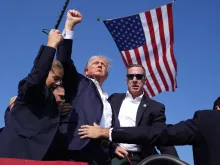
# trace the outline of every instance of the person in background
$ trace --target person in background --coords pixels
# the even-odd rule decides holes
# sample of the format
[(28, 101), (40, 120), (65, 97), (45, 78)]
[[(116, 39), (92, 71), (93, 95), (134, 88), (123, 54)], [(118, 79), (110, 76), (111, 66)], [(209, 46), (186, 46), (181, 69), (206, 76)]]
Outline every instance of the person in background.
[(220, 110), (220, 97), (219, 97), (214, 101), (213, 110)]
[(38, 54), (34, 62), (34, 66), (28, 76), (19, 82), (18, 87), (18, 92), (17, 97), (12, 108), (11, 109), (7, 119), (5, 128), (2, 131), (0, 135), (0, 157), (16, 158), (38, 160), (42, 160), (47, 152), (57, 132), (59, 125), (60, 119), (60, 115), (57, 106), (56, 100), (53, 91), (60, 83), (63, 77), (63, 68), (60, 62), (56, 60), (53, 61), (58, 45), (64, 40), (59, 30), (52, 29), (48, 36), (48, 41), (46, 46), (41, 46)]

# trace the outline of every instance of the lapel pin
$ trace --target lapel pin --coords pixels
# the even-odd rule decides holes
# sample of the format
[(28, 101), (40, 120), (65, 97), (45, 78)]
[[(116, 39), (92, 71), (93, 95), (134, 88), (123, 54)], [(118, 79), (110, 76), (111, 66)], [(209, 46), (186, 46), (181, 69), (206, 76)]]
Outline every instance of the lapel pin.
[(144, 105), (142, 106), (146, 108), (148, 106), (146, 104), (142, 104)]

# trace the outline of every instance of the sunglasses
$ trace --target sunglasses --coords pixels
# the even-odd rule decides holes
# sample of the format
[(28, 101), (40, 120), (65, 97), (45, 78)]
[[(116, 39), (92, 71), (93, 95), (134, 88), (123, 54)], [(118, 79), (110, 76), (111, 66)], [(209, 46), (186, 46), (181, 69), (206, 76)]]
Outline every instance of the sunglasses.
[(145, 78), (144, 74), (127, 74), (127, 79), (129, 80), (133, 80), (133, 79), (135, 76), (137, 80), (141, 80)]

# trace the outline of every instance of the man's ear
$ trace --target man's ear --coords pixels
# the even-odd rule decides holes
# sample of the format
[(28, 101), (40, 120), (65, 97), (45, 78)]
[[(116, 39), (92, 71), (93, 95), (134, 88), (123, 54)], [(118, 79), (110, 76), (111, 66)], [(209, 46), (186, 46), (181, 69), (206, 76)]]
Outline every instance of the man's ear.
[(84, 71), (84, 76), (88, 76), (88, 68), (85, 68)]

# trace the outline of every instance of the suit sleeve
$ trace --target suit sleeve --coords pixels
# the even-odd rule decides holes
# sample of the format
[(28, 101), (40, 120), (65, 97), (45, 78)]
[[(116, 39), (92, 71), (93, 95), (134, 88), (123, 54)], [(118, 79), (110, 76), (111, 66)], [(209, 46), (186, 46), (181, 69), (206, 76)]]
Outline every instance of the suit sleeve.
[(66, 92), (65, 93), (65, 98), (66, 102), (71, 102), (74, 96), (72, 95), (73, 91), (77, 89), (78, 83), (82, 75), (78, 73), (74, 64), (71, 58), (72, 48), (72, 39), (64, 39), (64, 40), (59, 46), (57, 52), (57, 60), (59, 60), (62, 64), (64, 68), (64, 75), (63, 79), (64, 87)]
[[(166, 106), (162, 105), (159, 107), (159, 111), (156, 111), (153, 118), (153, 122), (154, 124), (157, 123), (165, 126), (166, 125), (165, 121), (166, 121), (165, 111), (165, 107)], [(177, 151), (176, 150), (174, 146), (167, 146), (157, 145), (157, 149), (159, 150), (161, 154), (167, 154), (172, 155), (178, 157)]]
[(51, 69), (52, 63), (55, 55), (56, 49), (46, 46), (41, 46), (41, 47), (37, 56), (34, 62), (34, 65), (31, 71), (26, 78), (20, 81), (18, 87), (18, 99), (20, 99), (26, 101), (32, 101), (36, 99), (39, 100), (41, 97), (41, 99), (45, 97), (45, 83), (48, 76), (48, 74)]
[(126, 143), (144, 145), (169, 145), (167, 146), (176, 145), (192, 145), (196, 143), (197, 137), (199, 133), (199, 118), (196, 112), (193, 119), (189, 119), (185, 121), (182, 121), (177, 124), (167, 127), (164, 125), (158, 124), (156, 123), (151, 126), (128, 127), (114, 128), (112, 131), (112, 139), (114, 142), (121, 143)]
[(4, 115), (4, 119), (5, 125), (7, 125), (8, 119), (9, 114), (10, 116), (10, 110), (9, 106), (8, 106), (5, 111)]

